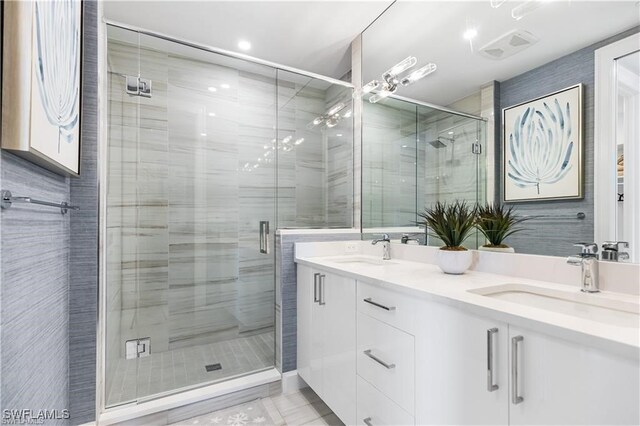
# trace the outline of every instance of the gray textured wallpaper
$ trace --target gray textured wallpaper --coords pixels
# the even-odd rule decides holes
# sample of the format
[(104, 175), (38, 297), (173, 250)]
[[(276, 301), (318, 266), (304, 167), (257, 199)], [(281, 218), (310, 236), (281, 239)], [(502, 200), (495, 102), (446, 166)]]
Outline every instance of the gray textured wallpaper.
[(0, 409), (70, 410), (71, 420), (46, 421), (46, 424), (78, 424), (93, 420), (95, 416), (95, 343), (97, 292), (97, 183), (96, 176), (97, 106), (96, 87), (97, 75), (96, 58), (97, 2), (84, 2), (84, 28), (82, 143), (81, 178), (66, 178), (48, 171), (5, 151), (0, 151), (0, 186), (16, 195), (55, 201), (69, 200), (81, 206), (82, 211), (61, 215), (59, 210), (39, 206), (17, 205), (0, 213)]
[[(572, 53), (515, 77), (500, 83), (499, 96), (495, 118), (502, 117), (502, 109), (581, 83), (583, 84), (583, 113), (584, 169), (584, 200), (527, 202), (514, 204), (519, 213), (525, 215), (551, 215), (564, 217), (556, 219), (539, 219), (524, 223), (525, 230), (509, 238), (507, 243), (521, 253), (561, 256), (572, 254), (577, 250), (571, 245), (575, 242), (593, 240), (594, 214), (593, 188), (594, 184), (594, 82), (595, 50), (639, 31), (640, 27), (636, 27), (615, 36)], [(502, 177), (502, 141), (496, 149), (498, 168), (498, 178)], [(583, 220), (563, 218), (574, 215), (583, 211), (587, 217)], [(497, 182), (498, 186), (496, 192), (502, 201), (502, 182)], [(502, 123), (495, 127), (502, 128)]]

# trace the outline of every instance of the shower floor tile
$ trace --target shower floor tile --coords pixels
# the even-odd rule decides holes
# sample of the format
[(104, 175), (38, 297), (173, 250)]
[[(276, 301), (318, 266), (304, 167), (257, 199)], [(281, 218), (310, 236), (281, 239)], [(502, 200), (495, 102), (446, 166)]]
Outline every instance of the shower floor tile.
[[(154, 353), (147, 357), (127, 360), (119, 359), (115, 368), (108, 392), (107, 407), (135, 401), (144, 397), (172, 391), (188, 386), (209, 383), (274, 366), (274, 332), (268, 332), (209, 344)], [(206, 365), (221, 364), (221, 369), (207, 371)]]

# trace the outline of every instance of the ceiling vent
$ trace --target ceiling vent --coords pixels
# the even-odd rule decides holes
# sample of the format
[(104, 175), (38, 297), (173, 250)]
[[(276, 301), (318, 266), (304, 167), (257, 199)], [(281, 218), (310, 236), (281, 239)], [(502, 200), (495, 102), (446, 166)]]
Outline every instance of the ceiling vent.
[(501, 60), (509, 57), (529, 47), (537, 42), (539, 40), (532, 34), (524, 30), (518, 30), (517, 29), (509, 32), (488, 43), (479, 49), (479, 53), (484, 57), (495, 60)]

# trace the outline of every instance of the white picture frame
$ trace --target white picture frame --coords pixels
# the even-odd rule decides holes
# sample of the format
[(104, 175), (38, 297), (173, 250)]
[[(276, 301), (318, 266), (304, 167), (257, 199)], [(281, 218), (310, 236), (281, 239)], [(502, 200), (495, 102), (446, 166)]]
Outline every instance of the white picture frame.
[(82, 4), (80, 0), (60, 0), (56, 1), (19, 1), (5, 2), (3, 27), (2, 132), (1, 147), (57, 173), (69, 176), (79, 176), (80, 170), (82, 23)]
[(583, 199), (583, 135), (582, 84), (578, 84), (541, 97), (503, 109), (502, 179), (503, 183), (503, 201), (508, 203), (556, 200)]

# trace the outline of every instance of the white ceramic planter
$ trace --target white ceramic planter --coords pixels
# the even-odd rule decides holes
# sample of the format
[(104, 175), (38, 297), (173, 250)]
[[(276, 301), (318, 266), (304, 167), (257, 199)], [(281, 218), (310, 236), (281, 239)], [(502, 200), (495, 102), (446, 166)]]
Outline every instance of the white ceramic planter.
[(439, 250), (437, 259), (438, 261), (438, 265), (442, 271), (448, 274), (462, 274), (472, 265), (472, 252), (468, 250), (462, 251)]
[(509, 253), (515, 253), (515, 252), (514, 248), (510, 247), (506, 247), (502, 248), (498, 247), (491, 247), (481, 246), (477, 249), (480, 251), (496, 252)]

